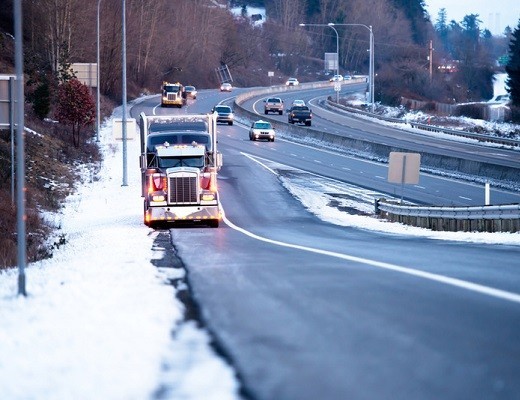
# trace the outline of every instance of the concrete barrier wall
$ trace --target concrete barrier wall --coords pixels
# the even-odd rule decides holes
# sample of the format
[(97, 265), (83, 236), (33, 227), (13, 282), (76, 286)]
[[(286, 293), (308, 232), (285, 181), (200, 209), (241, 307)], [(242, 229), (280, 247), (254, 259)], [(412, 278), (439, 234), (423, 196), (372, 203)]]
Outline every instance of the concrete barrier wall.
[[(323, 142), (329, 145), (336, 146), (344, 150), (364, 154), (368, 157), (387, 162), (391, 151), (406, 152), (410, 149), (371, 142), (369, 140), (355, 139), (335, 134), (320, 131), (312, 127), (297, 126), (280, 122), (264, 114), (260, 118), (269, 120), (277, 131), (288, 136), (293, 140), (303, 142), (312, 139)], [(505, 186), (520, 183), (520, 165), (514, 167), (510, 166), (504, 166), (464, 159), (463, 157), (448, 156), (431, 153), (426, 150), (421, 152), (421, 166), (446, 172), (448, 174), (458, 173), (472, 175), (503, 182)], [(240, 105), (247, 99), (268, 94), (278, 93), (290, 90), (330, 87), (332, 84), (328, 82), (321, 83), (303, 84), (297, 87), (289, 87), (279, 86), (254, 90), (238, 96), (235, 101), (235, 113), (247, 123), (257, 120), (260, 116), (245, 109)]]

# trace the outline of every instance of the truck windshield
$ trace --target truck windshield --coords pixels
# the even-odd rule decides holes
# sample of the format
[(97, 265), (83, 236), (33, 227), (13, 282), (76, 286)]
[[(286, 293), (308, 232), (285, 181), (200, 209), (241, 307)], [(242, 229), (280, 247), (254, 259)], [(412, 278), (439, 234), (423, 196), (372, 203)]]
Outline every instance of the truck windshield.
[(168, 86), (164, 86), (164, 90), (167, 92), (178, 92), (180, 90), (179, 86), (167, 85)]
[(204, 167), (204, 156), (187, 156), (185, 157), (162, 157), (158, 158), (158, 164), (160, 168), (188, 167), (193, 167), (200, 168)]
[(162, 132), (155, 134), (150, 134), (147, 139), (147, 151), (152, 153), (157, 145), (164, 145), (166, 141), (169, 145), (182, 144), (192, 144), (194, 142), (205, 145), (207, 152), (212, 150), (211, 142), (209, 134), (205, 133), (200, 133), (192, 132), (194, 133), (172, 132)]

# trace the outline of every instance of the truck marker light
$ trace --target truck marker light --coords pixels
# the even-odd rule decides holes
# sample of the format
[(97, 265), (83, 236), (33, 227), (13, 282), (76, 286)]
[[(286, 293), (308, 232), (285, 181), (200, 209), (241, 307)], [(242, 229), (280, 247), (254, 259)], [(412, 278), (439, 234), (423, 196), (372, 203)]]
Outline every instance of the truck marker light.
[(211, 201), (215, 200), (215, 193), (205, 193), (203, 194), (202, 195), (202, 200), (205, 201)]

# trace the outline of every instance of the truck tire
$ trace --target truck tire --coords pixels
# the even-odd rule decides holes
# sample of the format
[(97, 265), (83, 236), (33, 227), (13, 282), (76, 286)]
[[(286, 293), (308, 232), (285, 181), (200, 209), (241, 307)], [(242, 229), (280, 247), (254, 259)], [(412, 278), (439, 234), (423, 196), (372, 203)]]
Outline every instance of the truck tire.
[(283, 115), (283, 110), (279, 110), (279, 115)]
[(305, 124), (307, 126), (311, 126), (311, 121), (306, 121)]
[(219, 220), (217, 219), (215, 220), (210, 220), (208, 223), (208, 225), (212, 228), (218, 228), (219, 226)]
[(266, 110), (264, 111), (265, 115), (268, 115), (269, 111), (268, 113), (268, 110)]

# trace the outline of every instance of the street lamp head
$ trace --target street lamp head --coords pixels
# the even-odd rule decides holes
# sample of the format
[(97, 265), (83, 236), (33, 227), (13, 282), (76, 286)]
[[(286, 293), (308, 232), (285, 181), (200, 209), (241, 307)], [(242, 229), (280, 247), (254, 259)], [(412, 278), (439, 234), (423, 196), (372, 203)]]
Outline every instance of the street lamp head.
[(333, 23), (329, 23), (326, 25), (333, 27), (331, 26), (335, 26), (335, 24)]
[(306, 24), (302, 23), (300, 23), (299, 26), (302, 27), (306, 26)]

